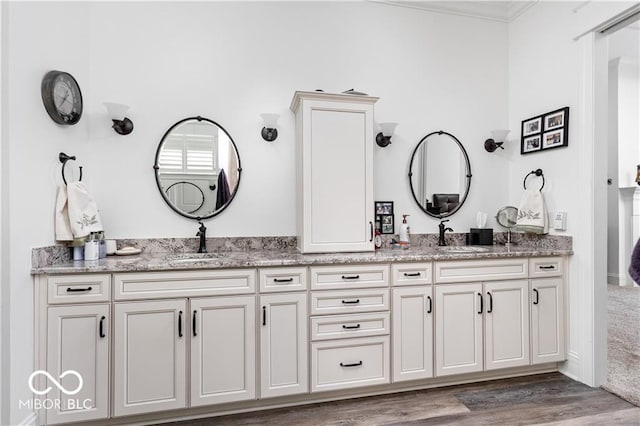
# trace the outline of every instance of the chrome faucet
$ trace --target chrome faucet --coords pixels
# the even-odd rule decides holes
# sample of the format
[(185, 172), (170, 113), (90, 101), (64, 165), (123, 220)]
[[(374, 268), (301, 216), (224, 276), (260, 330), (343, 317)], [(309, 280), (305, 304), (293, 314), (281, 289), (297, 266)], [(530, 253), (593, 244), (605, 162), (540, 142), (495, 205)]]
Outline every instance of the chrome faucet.
[(448, 219), (446, 220), (442, 220), (439, 225), (439, 238), (438, 245), (441, 246), (446, 246), (445, 235), (445, 231), (449, 231), (453, 232), (453, 229), (449, 227), (445, 227), (444, 223), (449, 221)]
[(196, 235), (196, 236), (200, 236), (198, 253), (207, 253), (206, 240), (206, 228), (202, 222), (198, 222), (200, 225), (199, 229)]

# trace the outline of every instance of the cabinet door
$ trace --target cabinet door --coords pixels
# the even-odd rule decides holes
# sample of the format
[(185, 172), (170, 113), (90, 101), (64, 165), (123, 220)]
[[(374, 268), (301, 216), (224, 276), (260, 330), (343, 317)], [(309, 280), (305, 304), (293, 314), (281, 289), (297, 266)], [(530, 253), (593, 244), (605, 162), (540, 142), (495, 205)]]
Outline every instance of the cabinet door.
[(306, 293), (296, 293), (294, 294), (266, 295), (260, 296), (260, 325), (261, 397), (271, 397), (295, 394), (308, 392), (307, 322), (307, 310)]
[(482, 319), (483, 315), (482, 286), (479, 282), (472, 284), (452, 284), (435, 286), (435, 307), (436, 318), (435, 337), (436, 359), (436, 376), (440, 376), (483, 371), (483, 342)]
[(77, 372), (82, 379), (82, 386), (77, 394), (71, 395), (64, 393), (56, 386), (52, 386), (46, 398), (60, 400), (60, 406), (49, 409), (46, 414), (47, 424), (54, 424), (108, 418), (109, 412), (109, 365), (110, 317), (108, 304), (97, 304), (95, 305), (85, 305), (50, 307), (48, 311), (47, 362), (47, 372), (53, 377), (67, 390), (71, 391), (77, 388), (79, 384), (77, 377), (74, 373), (63, 374), (70, 371)]
[(432, 286), (418, 286), (418, 287), (393, 288), (393, 370), (393, 381), (396, 382), (433, 377), (433, 309)]
[(563, 283), (562, 278), (531, 279), (531, 322), (532, 344), (532, 364), (561, 361), (566, 359), (565, 352), (564, 300), (563, 293)]
[(147, 302), (114, 303), (114, 416), (138, 414), (186, 407), (186, 344), (188, 325), (185, 299)]
[(529, 339), (529, 325), (528, 280), (489, 282), (485, 283), (485, 369), (488, 370), (526, 365), (530, 364)]
[(373, 104), (315, 101), (306, 103), (304, 108), (302, 172), (303, 176), (303, 219), (302, 252), (338, 252), (373, 251), (373, 162)]
[(255, 399), (255, 296), (236, 296), (235, 297), (201, 298), (191, 300), (191, 318), (190, 322), (191, 342), (191, 406), (199, 406), (211, 404), (253, 399)]

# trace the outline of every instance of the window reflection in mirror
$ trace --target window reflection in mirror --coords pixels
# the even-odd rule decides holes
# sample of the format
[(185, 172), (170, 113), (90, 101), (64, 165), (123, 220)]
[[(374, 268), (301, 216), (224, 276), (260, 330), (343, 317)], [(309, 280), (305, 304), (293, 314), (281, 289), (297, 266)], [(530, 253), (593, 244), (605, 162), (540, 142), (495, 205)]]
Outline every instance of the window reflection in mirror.
[(409, 178), (413, 196), (421, 209), (431, 216), (442, 217), (450, 216), (458, 210), (464, 202), (468, 193), (471, 175), (468, 157), (461, 143), (452, 135), (442, 131), (431, 133), (423, 138), (416, 147), (411, 158)]
[(170, 128), (161, 141), (156, 156), (156, 178), (160, 192), (167, 203), (177, 212), (187, 217), (201, 219), (212, 217), (222, 211), (231, 201), (237, 189), (240, 176), (240, 161), (235, 144), (225, 129), (208, 119), (196, 117), (180, 121)]

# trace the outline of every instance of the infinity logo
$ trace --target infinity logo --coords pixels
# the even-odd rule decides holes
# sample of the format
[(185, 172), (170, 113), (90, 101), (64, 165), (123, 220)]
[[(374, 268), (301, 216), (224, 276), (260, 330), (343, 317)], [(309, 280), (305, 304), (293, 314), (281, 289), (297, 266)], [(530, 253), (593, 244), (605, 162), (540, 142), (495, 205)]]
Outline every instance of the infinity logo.
[(73, 370), (68, 370), (62, 373), (59, 378), (62, 379), (68, 375), (72, 375), (77, 377), (79, 383), (77, 388), (70, 391), (65, 388), (53, 377), (47, 371), (41, 370), (37, 370), (32, 373), (29, 378), (28, 383), (30, 388), (32, 392), (38, 395), (43, 395), (48, 393), (52, 389), (51, 386), (42, 391), (35, 389), (33, 382), (35, 377), (38, 375), (43, 375), (47, 377), (62, 392), (67, 395), (74, 395), (78, 393), (81, 389), (83, 385), (83, 380), (81, 375), (77, 371)]

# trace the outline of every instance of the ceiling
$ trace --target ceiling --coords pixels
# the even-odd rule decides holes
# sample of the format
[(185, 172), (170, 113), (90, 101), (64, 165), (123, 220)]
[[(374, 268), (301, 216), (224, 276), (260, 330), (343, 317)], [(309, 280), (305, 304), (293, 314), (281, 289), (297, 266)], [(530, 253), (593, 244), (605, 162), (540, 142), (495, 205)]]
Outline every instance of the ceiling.
[(370, 0), (377, 2), (395, 6), (406, 7), (423, 10), (444, 13), (466, 16), (503, 22), (510, 22), (523, 13), (538, 1), (531, 1), (427, 1), (380, 0)]

